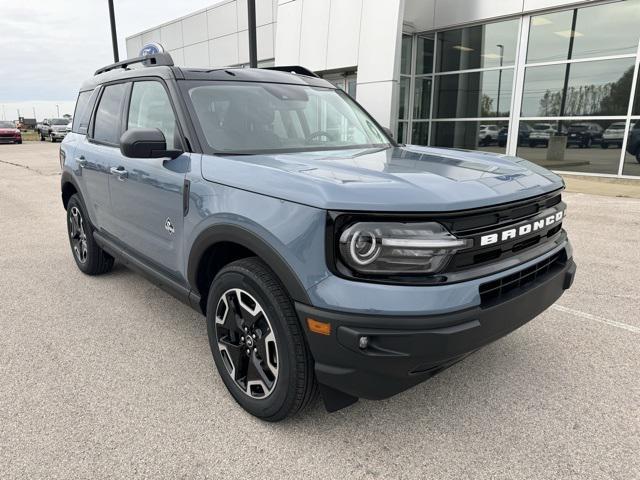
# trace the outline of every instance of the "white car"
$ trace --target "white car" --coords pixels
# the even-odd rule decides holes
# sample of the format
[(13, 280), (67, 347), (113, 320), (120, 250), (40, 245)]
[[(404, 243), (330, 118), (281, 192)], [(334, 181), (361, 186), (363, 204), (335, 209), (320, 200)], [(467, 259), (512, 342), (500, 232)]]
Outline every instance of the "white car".
[(498, 141), (499, 129), (497, 125), (479, 125), (478, 140), (479, 145), (483, 146), (487, 146)]
[(540, 145), (548, 146), (549, 140), (551, 136), (556, 134), (557, 132), (556, 128), (552, 124), (546, 123), (537, 123), (533, 125), (533, 128), (529, 136), (529, 147), (533, 148)]
[[(601, 144), (601, 148), (605, 149), (609, 147), (609, 145), (613, 145), (619, 148), (621, 147), (624, 139), (625, 130), (626, 122), (622, 121), (623, 122), (615, 122), (609, 125), (609, 126), (603, 133)], [(633, 124), (631, 124), (630, 129), (633, 129)]]

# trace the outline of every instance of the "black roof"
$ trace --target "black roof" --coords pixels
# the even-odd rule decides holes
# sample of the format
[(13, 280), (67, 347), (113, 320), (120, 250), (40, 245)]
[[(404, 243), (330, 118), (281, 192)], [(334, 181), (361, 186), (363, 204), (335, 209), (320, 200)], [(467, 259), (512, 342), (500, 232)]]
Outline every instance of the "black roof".
[[(145, 77), (159, 77), (164, 79), (229, 81), (246, 82), (261, 82), (316, 86), (330, 88), (335, 88), (332, 84), (320, 78), (313, 73), (299, 66), (264, 68), (222, 68), (212, 69), (175, 67), (168, 53), (163, 53), (156, 56), (140, 57), (116, 63), (97, 70), (95, 76), (87, 80), (82, 84), (81, 91), (92, 89), (101, 84), (122, 79)], [(132, 64), (140, 64), (144, 61), (152, 60), (154, 64), (157, 58), (157, 63), (152, 66), (129, 68)]]

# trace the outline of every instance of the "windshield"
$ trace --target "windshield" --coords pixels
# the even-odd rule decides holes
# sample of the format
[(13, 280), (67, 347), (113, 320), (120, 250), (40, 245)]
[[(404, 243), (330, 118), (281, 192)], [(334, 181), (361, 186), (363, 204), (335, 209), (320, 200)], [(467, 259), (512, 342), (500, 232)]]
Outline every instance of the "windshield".
[(16, 128), (12, 121), (0, 121), (0, 128)]
[(611, 124), (608, 128), (610, 130), (624, 130), (625, 126), (625, 124), (623, 123), (613, 123), (615, 124)]
[(69, 120), (65, 119), (61, 118), (63, 119), (52, 119), (50, 120), (50, 124), (55, 125), (67, 125), (69, 122)]
[(551, 129), (551, 126), (548, 124), (535, 124), (533, 127), (533, 129), (538, 130), (547, 130)]
[(340, 90), (308, 86), (268, 83), (229, 82), (189, 82), (188, 97), (191, 101), (206, 141), (217, 152), (248, 153), (326, 150), (334, 149), (379, 147), (388, 145), (388, 139), (368, 115)]

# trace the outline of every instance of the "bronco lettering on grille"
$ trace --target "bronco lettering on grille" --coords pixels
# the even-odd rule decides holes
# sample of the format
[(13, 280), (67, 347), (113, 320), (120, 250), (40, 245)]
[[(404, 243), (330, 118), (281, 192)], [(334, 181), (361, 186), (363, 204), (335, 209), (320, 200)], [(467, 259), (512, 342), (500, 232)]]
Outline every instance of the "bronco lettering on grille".
[(545, 228), (561, 221), (564, 215), (564, 211), (560, 211), (558, 212), (532, 222), (521, 225), (514, 228), (504, 230), (501, 232), (493, 233), (482, 236), (480, 241), (480, 245), (483, 246), (494, 244), (527, 235)]

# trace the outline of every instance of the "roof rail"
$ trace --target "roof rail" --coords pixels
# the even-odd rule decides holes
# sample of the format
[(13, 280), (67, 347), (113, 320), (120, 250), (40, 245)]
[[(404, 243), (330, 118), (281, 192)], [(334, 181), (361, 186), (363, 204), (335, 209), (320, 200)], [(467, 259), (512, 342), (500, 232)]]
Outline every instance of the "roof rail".
[(165, 52), (164, 52), (138, 57), (118, 62), (101, 68), (96, 71), (94, 75), (98, 75), (106, 72), (120, 68), (125, 68), (133, 64), (144, 63), (148, 66), (174, 66), (173, 60), (170, 54)]
[(304, 67), (300, 66), (275, 66), (271, 67), (262, 67), (263, 69), (279, 71), (312, 77), (321, 78), (317, 74), (310, 70)]

